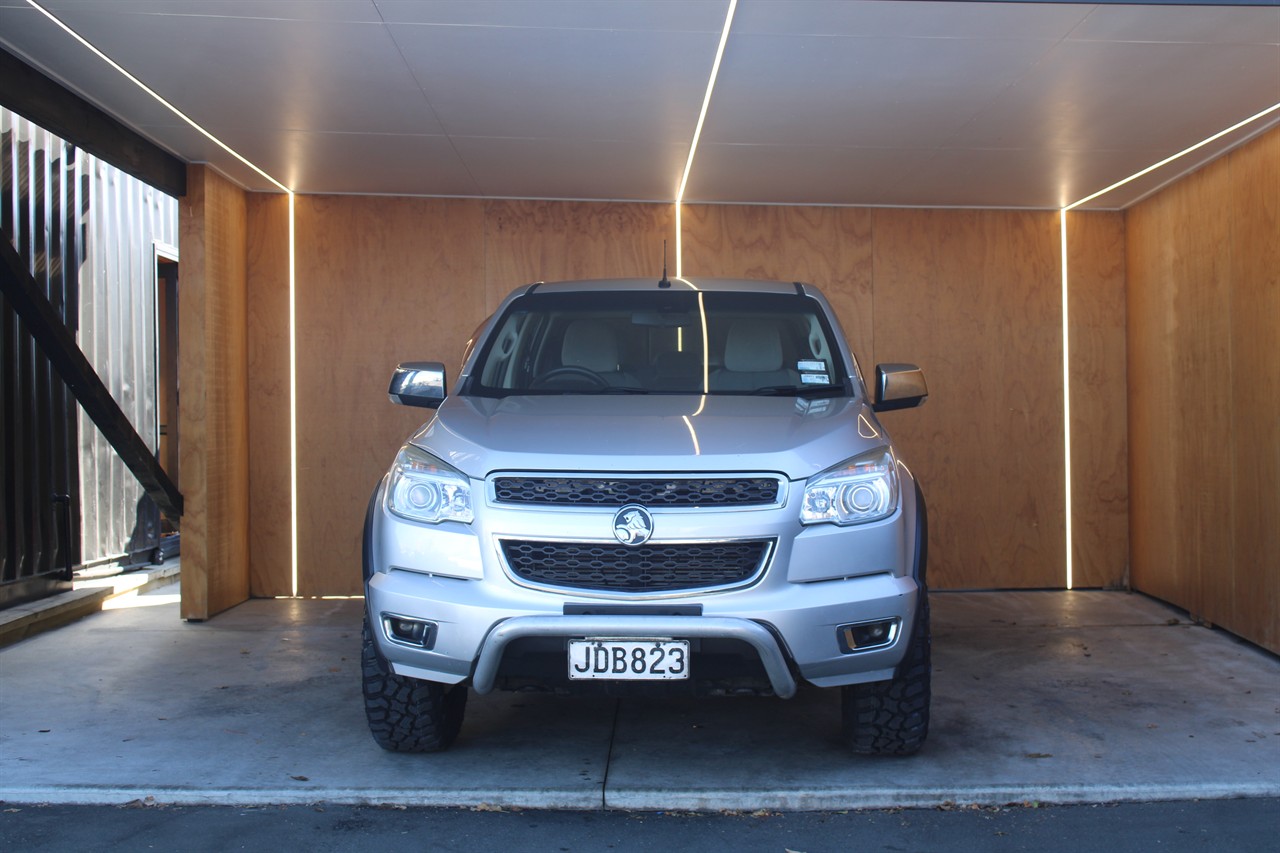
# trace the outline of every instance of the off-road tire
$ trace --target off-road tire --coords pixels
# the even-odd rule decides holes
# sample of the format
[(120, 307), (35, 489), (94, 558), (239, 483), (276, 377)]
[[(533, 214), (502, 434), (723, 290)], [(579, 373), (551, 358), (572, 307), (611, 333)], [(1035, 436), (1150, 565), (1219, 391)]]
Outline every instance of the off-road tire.
[(929, 605), (927, 592), (922, 586), (908, 651), (892, 680), (846, 686), (842, 688), (842, 711), (844, 736), (853, 753), (873, 755), (908, 755), (916, 753), (926, 741), (928, 731), (931, 690), (931, 642)]
[(432, 752), (446, 749), (456, 738), (463, 720), (468, 692), (466, 685), (449, 685), (392, 674), (378, 653), (367, 616), (363, 625), (361, 661), (364, 703), (370, 731), (377, 744), (386, 750), (401, 752)]

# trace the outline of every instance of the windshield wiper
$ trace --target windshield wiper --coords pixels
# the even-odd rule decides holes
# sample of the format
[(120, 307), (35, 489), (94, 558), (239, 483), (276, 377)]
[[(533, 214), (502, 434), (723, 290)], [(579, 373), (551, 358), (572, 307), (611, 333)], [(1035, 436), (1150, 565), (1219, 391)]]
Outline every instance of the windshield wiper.
[(610, 386), (606, 387), (549, 389), (530, 390), (529, 393), (553, 396), (580, 395), (588, 396), (605, 395), (641, 395), (653, 393), (647, 389), (630, 386)]
[(767, 386), (756, 389), (750, 393), (755, 396), (792, 396), (804, 398), (827, 396), (837, 396), (843, 393), (844, 389), (841, 385), (826, 384), (824, 385), (811, 385), (799, 386), (789, 385)]

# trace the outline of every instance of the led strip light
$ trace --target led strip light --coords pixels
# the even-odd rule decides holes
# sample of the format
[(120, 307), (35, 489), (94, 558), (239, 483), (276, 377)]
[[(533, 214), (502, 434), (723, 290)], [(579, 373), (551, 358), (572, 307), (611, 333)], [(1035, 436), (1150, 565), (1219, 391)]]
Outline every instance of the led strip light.
[(1070, 412), (1069, 304), (1067, 232), (1066, 224), (1067, 208), (1063, 208), (1060, 212), (1062, 329), (1062, 349), (1064, 428), (1065, 534), (1066, 545), (1065, 588), (1069, 590), (1073, 588), (1073, 505)]
[(288, 202), (289, 383), (290, 411), (290, 551), (291, 595), (295, 598), (298, 594), (297, 457), (296, 300), (295, 229), (295, 195), (292, 190), (237, 152), (109, 57), (65, 23), (34, 0), (27, 0), (28, 4), (140, 89), (162, 105), (180, 119), (244, 165), (286, 194)]
[(675, 204), (676, 277), (683, 277), (682, 234), (682, 202), (694, 161), (697, 148), (719, 71), (738, 0), (730, 0), (725, 20), (699, 115), (691, 142), (688, 156), (676, 195)]

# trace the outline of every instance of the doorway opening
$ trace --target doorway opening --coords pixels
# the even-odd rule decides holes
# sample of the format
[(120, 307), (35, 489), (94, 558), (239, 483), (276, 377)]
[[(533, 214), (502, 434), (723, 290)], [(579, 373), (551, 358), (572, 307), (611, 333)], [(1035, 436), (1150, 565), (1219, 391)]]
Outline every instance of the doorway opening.
[[(176, 248), (155, 244), (155, 274), (157, 307), (156, 366), (157, 456), (163, 470), (175, 484), (180, 484), (179, 351), (179, 262)], [(160, 540), (152, 555), (152, 562), (159, 564), (179, 553), (179, 519), (162, 517)]]

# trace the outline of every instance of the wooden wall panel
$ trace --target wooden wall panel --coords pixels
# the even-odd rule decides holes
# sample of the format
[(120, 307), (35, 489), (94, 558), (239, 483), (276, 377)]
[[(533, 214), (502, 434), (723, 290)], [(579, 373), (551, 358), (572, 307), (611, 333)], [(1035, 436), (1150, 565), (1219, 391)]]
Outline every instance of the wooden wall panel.
[[(1205, 571), (1215, 563), (1233, 568), (1235, 564), (1230, 456), (1232, 415), (1230, 345), (1231, 328), (1229, 254), (1220, 248), (1229, 244), (1230, 199), (1212, 182), (1213, 172), (1201, 172), (1186, 178), (1181, 192), (1174, 195), (1173, 219), (1167, 238), (1174, 244), (1176, 276), (1182, 280), (1173, 290), (1175, 333), (1168, 354), (1173, 363), (1175, 407), (1168, 422), (1174, 433), (1174, 455), (1166, 462), (1174, 467), (1179, 557), (1187, 563), (1196, 613), (1205, 614), (1207, 585), (1234, 584), (1234, 572)], [(1221, 397), (1211, 391), (1217, 386), (1224, 388)]]
[(1177, 517), (1176, 469), (1169, 462), (1174, 458), (1175, 434), (1170, 422), (1175, 414), (1170, 397), (1177, 383), (1172, 355), (1174, 320), (1165, 272), (1171, 269), (1174, 250), (1169, 234), (1170, 206), (1148, 204), (1126, 215), (1127, 291), (1127, 338), (1130, 492), (1130, 580), (1134, 588), (1173, 602), (1181, 597), (1178, 591), (1189, 585), (1182, 576), (1185, 566), (1176, 558), (1176, 541), (1170, 526)]
[(1274, 130), (1131, 209), (1127, 215), (1131, 529), (1133, 585), (1271, 649), (1280, 652), (1280, 549), (1276, 521), (1280, 514), (1280, 351), (1275, 344), (1280, 305), (1280, 130)]
[(249, 245), (247, 263), (248, 403), (251, 425), (249, 444), (250, 594), (256, 597), (291, 595), (291, 510), (289, 396), (288, 200), (284, 194), (250, 193), (247, 206)]
[[(1034, 213), (713, 206), (693, 206), (683, 210), (685, 269), (688, 274), (809, 280), (829, 295), (868, 375), (877, 361), (915, 361), (925, 366), (933, 394), (924, 409), (884, 416), (924, 484), (932, 511), (933, 582), (940, 587), (1058, 587), (1065, 583), (1060, 246), (1056, 215)], [(1081, 395), (1113, 406), (1104, 416), (1083, 406), (1072, 425), (1087, 448), (1078, 462), (1096, 469), (1076, 494), (1076, 558), (1085, 569), (1075, 583), (1090, 587), (1123, 582), (1127, 545), (1124, 405), (1123, 220), (1113, 216), (1090, 220), (1071, 242), (1079, 279), (1073, 302), (1079, 312), (1075, 325), (1084, 355), (1072, 374)]]
[(484, 316), (484, 204), (478, 201), (344, 196), (300, 196), (296, 202), (297, 256), (296, 310), (297, 315), (299, 595), (357, 594), (361, 592), (360, 535), (369, 495), (399, 445), (430, 413), (389, 403), (385, 391), (395, 364), (407, 360), (438, 360), (448, 365), (453, 380), (467, 337)]
[[(1202, 170), (1181, 182), (1176, 192), (1164, 194), (1151, 207), (1162, 208), (1158, 233), (1150, 235), (1150, 225), (1140, 227), (1137, 235), (1165, 242), (1166, 266), (1156, 266), (1140, 256), (1130, 255), (1129, 268), (1142, 269), (1131, 284), (1148, 302), (1134, 319), (1139, 325), (1154, 321), (1162, 334), (1146, 343), (1156, 345), (1139, 360), (1158, 364), (1156, 375), (1137, 381), (1130, 375), (1130, 387), (1139, 386), (1149, 409), (1130, 436), (1130, 445), (1139, 448), (1159, 432), (1166, 451), (1162, 457), (1139, 456), (1140, 461), (1164, 470), (1134, 469), (1131, 488), (1140, 493), (1154, 486), (1168, 493), (1152, 502), (1144, 498), (1142, 507), (1157, 506), (1160, 517), (1134, 515), (1134, 523), (1143, 526), (1143, 534), (1166, 538), (1172, 550), (1168, 564), (1155, 564), (1145, 559), (1134, 559), (1133, 582), (1136, 587), (1181, 604), (1198, 615), (1204, 612), (1203, 584), (1205, 563), (1232, 564), (1229, 447), (1231, 401), (1228, 329), (1230, 291), (1226, 273), (1227, 222), (1207, 179), (1212, 174)], [(1223, 395), (1214, 400), (1213, 388), (1222, 388)], [(1229, 573), (1222, 573), (1219, 582), (1230, 582)]]
[[(663, 238), (673, 239), (670, 206), (306, 196), (297, 198), (298, 443), (299, 593), (306, 596), (359, 593), (359, 534), (369, 492), (388, 465), (397, 444), (423, 421), (425, 412), (391, 405), (384, 392), (394, 363), (405, 360), (441, 360), (455, 377), (463, 348), (473, 329), (514, 287), (539, 280), (660, 274)], [(270, 196), (252, 202), (253, 248), (248, 263), (256, 300), (250, 312), (255, 478), (252, 575), (255, 595), (289, 594), (292, 585), (289, 561), (287, 263), (283, 204)]]
[(180, 207), (181, 273), (179, 293), (180, 353), (179, 357), (181, 441), (179, 485), (184, 494), (184, 516), (182, 520), (182, 612), (185, 619), (202, 620), (248, 598), (248, 448), (245, 261), (247, 244), (245, 192), (202, 165), (188, 168), (188, 191)]
[(1210, 583), (1212, 607), (1206, 607), (1206, 617), (1280, 654), (1280, 402), (1280, 156), (1280, 130), (1273, 130), (1265, 137), (1231, 155), (1228, 163), (1231, 181), (1228, 194), (1231, 205), (1229, 274), (1234, 285), (1231, 307), (1232, 425), (1235, 567), (1231, 601), (1222, 600), (1226, 589)]
[(1068, 241), (1070, 336), (1070, 353), (1073, 519), (1073, 586), (1078, 587), (1121, 587), (1127, 584), (1128, 552), (1128, 500), (1125, 249), (1124, 215), (1118, 212), (1068, 213)]
[(662, 277), (663, 241), (667, 239), (671, 270), (674, 275), (674, 211), (670, 205), (498, 200), (485, 203), (485, 300), (490, 311), (515, 288), (531, 282), (613, 277)]
[[(886, 416), (927, 488), (933, 515), (933, 582), (940, 587), (1052, 587), (1064, 584), (1059, 250), (1056, 214), (698, 206), (684, 210), (687, 274), (812, 280), (829, 294), (867, 371), (877, 361), (918, 360), (928, 371), (933, 395), (924, 409)], [(665, 238), (674, 271), (674, 211), (667, 205), (321, 197), (298, 198), (299, 558), (302, 594), (358, 593), (359, 531), (368, 491), (386, 467), (396, 443), (418, 424), (423, 414), (386, 403), (385, 383), (396, 360), (437, 359), (455, 369), (463, 344), (476, 324), (513, 288), (531, 281), (659, 274)], [(265, 244), (282, 241), (280, 202), (268, 197), (251, 203), (250, 288), (257, 294), (250, 312), (254, 438), (254, 594), (287, 592), (287, 464), (275, 455), (287, 442), (287, 322), (281, 254)], [(1117, 234), (1114, 226), (1080, 231), (1082, 301), (1095, 289), (1115, 304)], [(1107, 527), (1077, 553), (1101, 552), (1107, 581), (1123, 559), (1124, 542)], [(1107, 341), (1099, 363), (1114, 361), (1116, 315), (1105, 306), (1078, 321)], [(1097, 424), (1113, 467), (1124, 439), (1115, 420)], [(1086, 397), (1105, 370), (1081, 367)], [(1114, 527), (1109, 507), (1098, 511)]]
[(873, 363), (873, 330), (871, 210), (863, 208), (839, 208), (699, 205), (686, 207), (682, 210), (684, 273), (691, 276), (734, 277), (809, 282), (819, 286), (832, 304), (864, 371)]
[(914, 362), (925, 368), (931, 398), (921, 409), (887, 414), (884, 419), (925, 489), (930, 508), (930, 578), (935, 588), (1060, 587), (1065, 583), (1065, 560), (1061, 338), (1060, 240), (1056, 213), (981, 211), (875, 210), (873, 216), (875, 359)]

